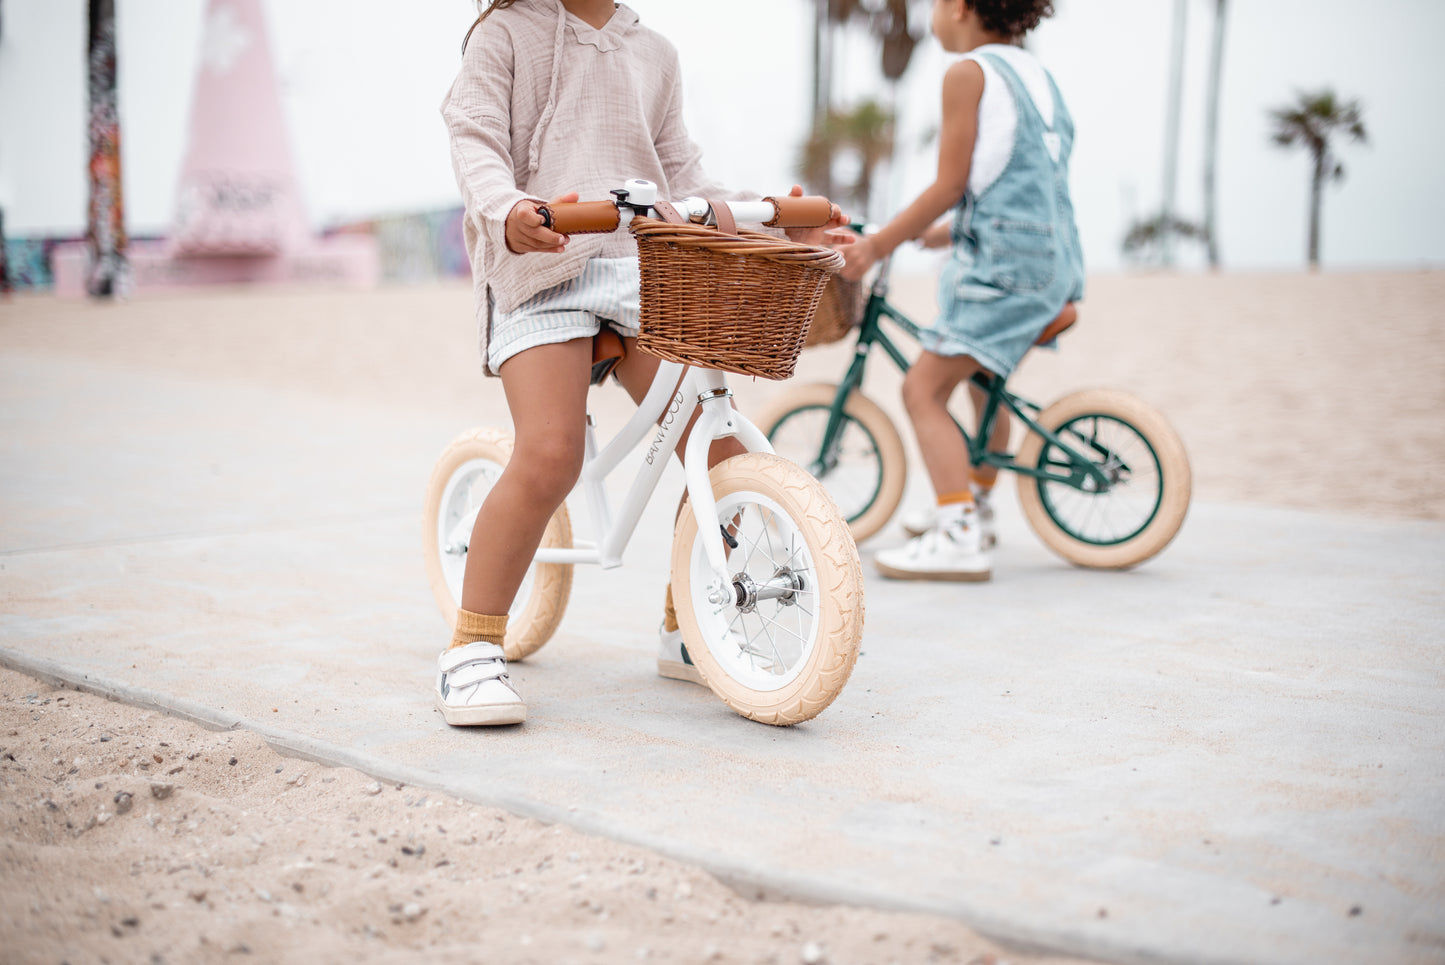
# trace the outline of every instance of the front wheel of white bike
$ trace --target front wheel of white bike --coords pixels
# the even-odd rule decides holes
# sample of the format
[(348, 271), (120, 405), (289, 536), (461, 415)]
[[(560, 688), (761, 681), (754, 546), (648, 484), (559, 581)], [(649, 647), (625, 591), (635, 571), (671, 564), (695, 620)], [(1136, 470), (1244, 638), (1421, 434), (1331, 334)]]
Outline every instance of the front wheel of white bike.
[(855, 542), (837, 507), (823, 485), (790, 461), (768, 453), (749, 453), (727, 459), (709, 471), (719, 522), (737, 544), (727, 551), (728, 580), (719, 580), (709, 563), (694, 511), (686, 505), (676, 524), (672, 558), (673, 597), (685, 645), (707, 685), (740, 715), (769, 724), (790, 725), (814, 718), (835, 699), (849, 679), (858, 654), (864, 619), (862, 570)]

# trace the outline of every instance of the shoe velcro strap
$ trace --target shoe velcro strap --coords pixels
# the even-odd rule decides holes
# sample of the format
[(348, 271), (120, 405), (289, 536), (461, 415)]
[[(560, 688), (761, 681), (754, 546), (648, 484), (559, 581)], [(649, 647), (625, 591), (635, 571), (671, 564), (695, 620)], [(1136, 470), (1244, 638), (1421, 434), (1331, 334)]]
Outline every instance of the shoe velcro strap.
[(439, 669), (443, 672), (448, 672), (467, 663), (479, 661), (504, 660), (504, 652), (501, 646), (487, 642), (476, 642), (464, 646), (451, 648), (443, 654), (439, 663)]
[(468, 662), (446, 673), (447, 687), (454, 689), (460, 689), (495, 679), (508, 681), (507, 668), (503, 662), (495, 660)]

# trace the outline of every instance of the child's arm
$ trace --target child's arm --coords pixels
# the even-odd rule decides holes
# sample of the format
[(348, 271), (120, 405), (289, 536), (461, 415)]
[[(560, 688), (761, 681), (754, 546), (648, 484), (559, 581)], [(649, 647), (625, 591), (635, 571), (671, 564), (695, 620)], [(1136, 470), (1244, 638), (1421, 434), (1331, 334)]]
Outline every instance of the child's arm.
[(935, 223), (918, 236), (917, 240), (920, 245), (926, 248), (937, 248), (949, 246), (951, 239), (951, 229), (949, 221), (945, 219)]
[(845, 278), (858, 280), (876, 263), (905, 241), (920, 238), (930, 226), (963, 197), (967, 186), (977, 129), (978, 106), (984, 89), (984, 77), (981, 67), (970, 59), (953, 64), (944, 74), (942, 98), (942, 128), (940, 134), (937, 178), (912, 203), (879, 231), (842, 250), (847, 262), (842, 272)]
[[(543, 226), (536, 201), (517, 188), (511, 153), (511, 106), (514, 69), (512, 45), (506, 32), (491, 30), (485, 22), (468, 44), (461, 69), (441, 109), (449, 132), (453, 166), (465, 205), (466, 215), (495, 252), (562, 252), (567, 239)], [(576, 200), (575, 194), (553, 200)]]

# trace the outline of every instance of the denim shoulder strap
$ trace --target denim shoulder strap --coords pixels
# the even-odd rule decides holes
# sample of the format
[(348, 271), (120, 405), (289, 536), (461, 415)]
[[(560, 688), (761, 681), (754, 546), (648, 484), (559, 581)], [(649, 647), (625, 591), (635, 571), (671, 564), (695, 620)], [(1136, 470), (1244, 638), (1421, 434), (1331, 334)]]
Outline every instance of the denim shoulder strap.
[[(1028, 113), (1042, 130), (1050, 130), (1050, 125), (1044, 123), (1042, 115), (1025, 85), (1017, 73), (1002, 56), (989, 52), (978, 52), (976, 56), (987, 61), (1004, 79), (1012, 93), (1021, 118)], [(1050, 77), (1050, 92), (1054, 98), (1055, 116), (1057, 120), (1059, 99), (1055, 88)]]

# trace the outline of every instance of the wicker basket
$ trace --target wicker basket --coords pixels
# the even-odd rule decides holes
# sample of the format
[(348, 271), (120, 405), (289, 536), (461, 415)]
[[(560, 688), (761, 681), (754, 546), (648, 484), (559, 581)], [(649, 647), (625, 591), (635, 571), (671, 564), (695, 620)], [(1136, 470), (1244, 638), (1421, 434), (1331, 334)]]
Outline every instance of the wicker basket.
[(805, 348), (829, 344), (841, 340), (860, 324), (867, 300), (867, 293), (862, 283), (834, 275), (826, 284), (812, 322), (808, 329), (804, 343)]
[(803, 245), (748, 230), (729, 235), (702, 226), (636, 218), (630, 226), (638, 244), (641, 279), (641, 318), (638, 348), (663, 359), (770, 379), (785, 379), (792, 375), (810, 322), (830, 274), (843, 266), (842, 256), (828, 248)]

